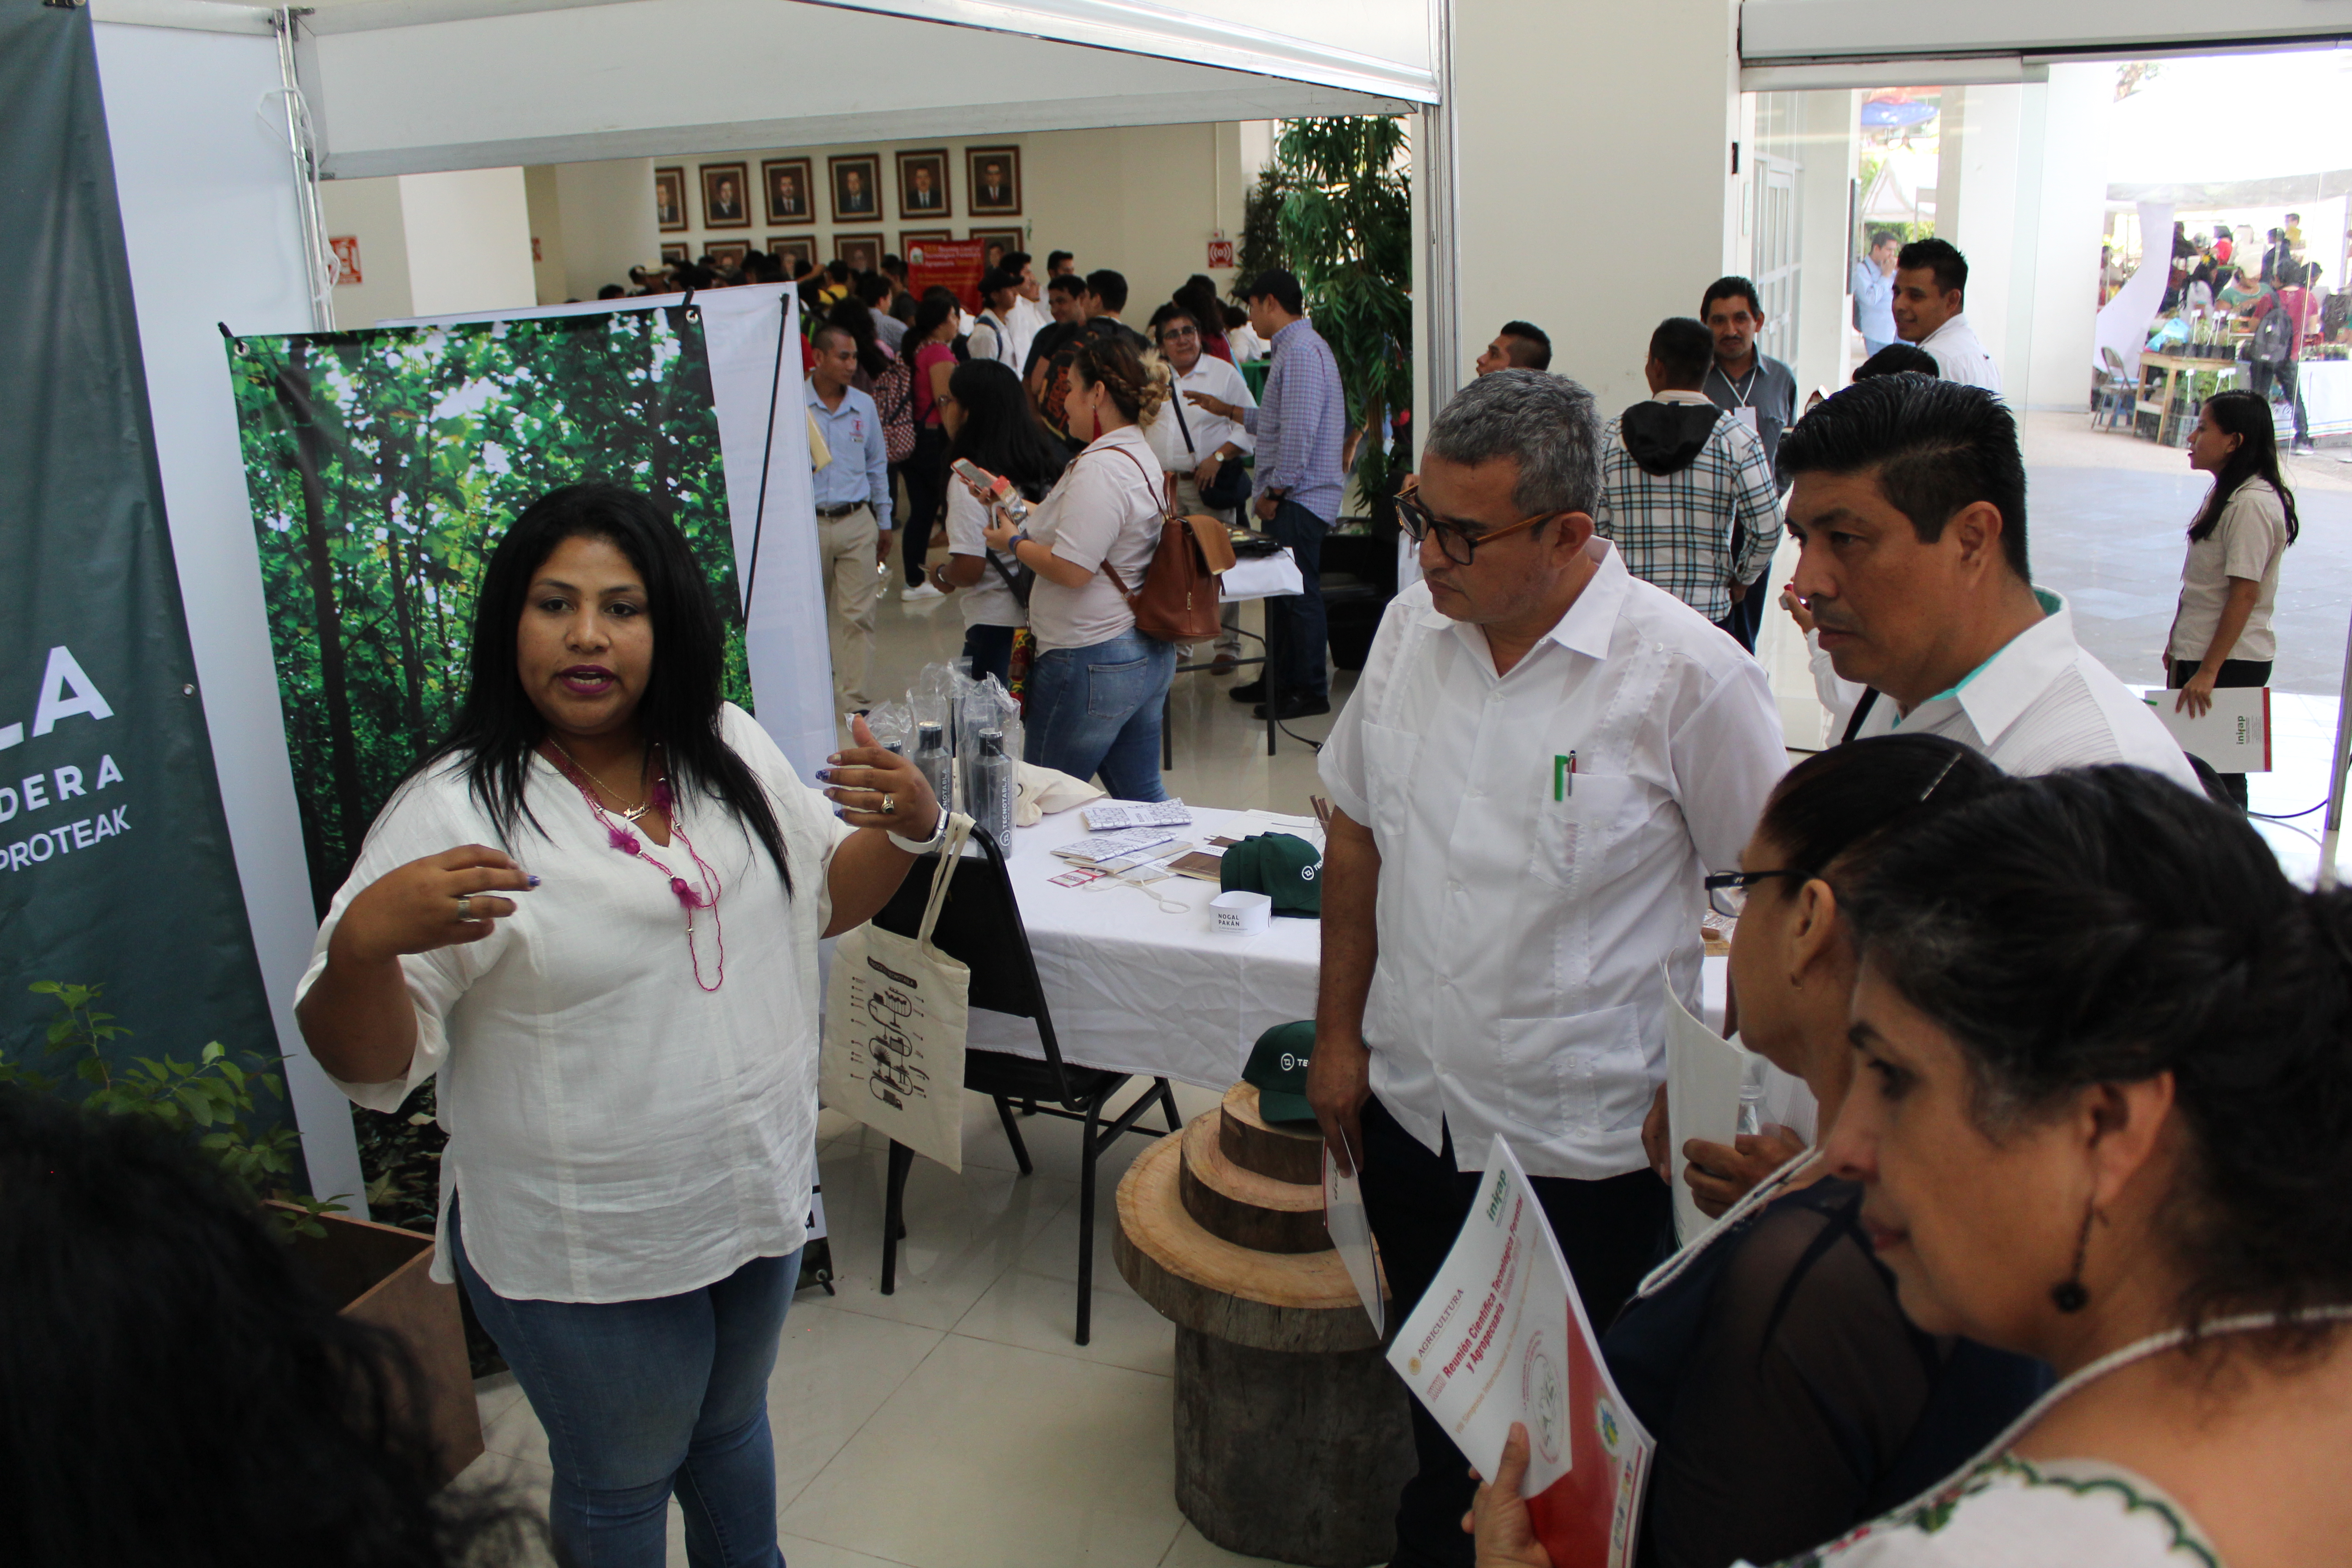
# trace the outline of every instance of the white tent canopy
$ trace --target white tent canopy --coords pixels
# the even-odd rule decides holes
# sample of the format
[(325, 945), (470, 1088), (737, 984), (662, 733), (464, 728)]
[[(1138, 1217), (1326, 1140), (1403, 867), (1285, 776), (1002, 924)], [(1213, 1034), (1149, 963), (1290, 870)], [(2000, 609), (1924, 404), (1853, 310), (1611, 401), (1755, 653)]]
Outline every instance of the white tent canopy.
[[(1436, 98), (1427, 0), (1315, 0), (1282, 8), (1281, 25), (1328, 36), (1271, 32), (1234, 20), (1107, 0), (1046, 0), (1024, 5), (952, 0), (856, 6), (785, 0), (317, 0), (299, 25), (298, 73), (322, 143), (322, 174), (341, 178), (917, 137), (1410, 110)], [(201, 0), (99, 0), (100, 19), (268, 31), (271, 11)]]

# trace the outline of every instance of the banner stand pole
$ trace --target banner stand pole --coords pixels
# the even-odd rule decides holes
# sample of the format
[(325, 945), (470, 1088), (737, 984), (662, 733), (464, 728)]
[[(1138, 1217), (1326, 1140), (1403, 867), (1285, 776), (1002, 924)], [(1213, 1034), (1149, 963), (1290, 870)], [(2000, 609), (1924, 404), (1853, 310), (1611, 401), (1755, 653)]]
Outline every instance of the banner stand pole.
[(2331, 756), (2331, 775), (2315, 888), (2323, 892), (2335, 887), (2336, 854), (2343, 819), (2347, 765), (2352, 765), (2352, 758), (2347, 758), (2347, 746), (2352, 746), (2352, 626), (2347, 626), (2347, 651), (2343, 675), (2339, 684), (2339, 709)]

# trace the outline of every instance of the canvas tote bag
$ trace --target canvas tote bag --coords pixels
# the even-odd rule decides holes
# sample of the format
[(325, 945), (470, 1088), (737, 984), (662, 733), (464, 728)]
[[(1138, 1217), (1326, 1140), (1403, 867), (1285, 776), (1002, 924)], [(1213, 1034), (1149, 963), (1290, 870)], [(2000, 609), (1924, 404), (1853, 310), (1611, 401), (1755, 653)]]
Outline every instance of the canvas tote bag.
[(973, 822), (967, 816), (952, 815), (918, 934), (908, 939), (867, 922), (838, 938), (831, 974), (819, 1085), (822, 1102), (960, 1173), (970, 970), (931, 945), (931, 937)]

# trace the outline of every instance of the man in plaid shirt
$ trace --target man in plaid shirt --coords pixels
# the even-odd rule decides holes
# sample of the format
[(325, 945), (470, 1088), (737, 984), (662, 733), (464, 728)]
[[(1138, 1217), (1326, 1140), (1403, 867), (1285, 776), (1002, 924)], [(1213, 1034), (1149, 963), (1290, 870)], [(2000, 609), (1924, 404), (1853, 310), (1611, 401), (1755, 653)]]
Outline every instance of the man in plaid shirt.
[[(1732, 612), (1735, 604), (1758, 586), (1781, 538), (1781, 520), (1771, 463), (1758, 437), (1711, 401), (1702, 389), (1715, 353), (1714, 339), (1704, 323), (1690, 318), (1669, 318), (1654, 331), (1645, 372), (1654, 398), (1633, 406), (1606, 426), (1602, 458), (1603, 508), (1596, 531), (1613, 541), (1632, 574), (1675, 595), (1752, 651), (1752, 642)], [(1734, 555), (1734, 525), (1743, 528), (1744, 546)]]

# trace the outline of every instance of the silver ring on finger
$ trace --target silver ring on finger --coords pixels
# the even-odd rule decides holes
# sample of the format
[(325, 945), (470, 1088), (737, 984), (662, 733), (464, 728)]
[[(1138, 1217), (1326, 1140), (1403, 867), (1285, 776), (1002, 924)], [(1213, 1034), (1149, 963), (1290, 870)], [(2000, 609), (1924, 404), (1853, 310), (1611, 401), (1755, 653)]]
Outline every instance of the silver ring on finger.
[(468, 922), (474, 918), (470, 910), (470, 894), (462, 893), (457, 896), (457, 921), (462, 923)]
[(896, 814), (897, 807), (895, 795), (886, 793), (882, 795), (878, 810), (879, 814), (887, 816)]

